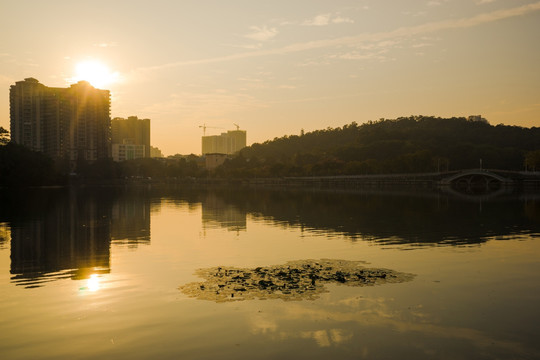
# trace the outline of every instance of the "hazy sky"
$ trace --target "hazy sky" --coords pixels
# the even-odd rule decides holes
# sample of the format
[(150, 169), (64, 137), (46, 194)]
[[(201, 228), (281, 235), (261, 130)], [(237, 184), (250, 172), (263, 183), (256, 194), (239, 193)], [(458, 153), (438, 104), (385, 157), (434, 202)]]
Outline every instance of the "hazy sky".
[(445, 117), (480, 114), (494, 124), (540, 126), (540, 1), (510, 0), (327, 0), (282, 0), (112, 1), (0, 0), (0, 125), (9, 129), (9, 86), (27, 77), (34, 77), (47, 86), (66, 87), (76, 80), (77, 65), (85, 61), (98, 61), (106, 68), (103, 88), (112, 90), (111, 117), (137, 116), (151, 119), (152, 145), (159, 147), (166, 155), (200, 153), (202, 130), (199, 126), (207, 124), (207, 136), (234, 129), (234, 122), (247, 132), (248, 144), (287, 135), (357, 122), (421, 114)]

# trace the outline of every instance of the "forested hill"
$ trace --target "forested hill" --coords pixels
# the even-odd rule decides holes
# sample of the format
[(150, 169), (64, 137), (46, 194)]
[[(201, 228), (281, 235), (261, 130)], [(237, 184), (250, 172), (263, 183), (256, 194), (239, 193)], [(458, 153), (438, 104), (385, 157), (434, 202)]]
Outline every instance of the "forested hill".
[(392, 119), (384, 119), (359, 125), (355, 122), (338, 128), (329, 128), (306, 133), (302, 135), (285, 136), (244, 148), (237, 157), (225, 163), (217, 172), (225, 176), (294, 176), (429, 172), (473, 168), (478, 168), (481, 159), (484, 168), (515, 170), (522, 170), (527, 166), (540, 168), (540, 164), (537, 164), (540, 151), (540, 127), (527, 128), (502, 125), (493, 126), (483, 119), (474, 121), (463, 118), (442, 118), (418, 116)]

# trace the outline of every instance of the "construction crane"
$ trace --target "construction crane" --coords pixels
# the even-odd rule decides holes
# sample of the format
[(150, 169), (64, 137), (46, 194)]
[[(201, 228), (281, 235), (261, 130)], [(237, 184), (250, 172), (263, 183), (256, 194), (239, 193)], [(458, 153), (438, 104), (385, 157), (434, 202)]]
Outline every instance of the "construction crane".
[(236, 130), (238, 131), (239, 129), (239, 125), (235, 123), (232, 124), (236, 126)]
[(204, 125), (201, 125), (198, 127), (203, 129), (203, 136), (206, 136), (206, 128), (210, 128), (221, 129), (223, 128), (219, 127), (206, 126), (206, 124), (202, 124)]

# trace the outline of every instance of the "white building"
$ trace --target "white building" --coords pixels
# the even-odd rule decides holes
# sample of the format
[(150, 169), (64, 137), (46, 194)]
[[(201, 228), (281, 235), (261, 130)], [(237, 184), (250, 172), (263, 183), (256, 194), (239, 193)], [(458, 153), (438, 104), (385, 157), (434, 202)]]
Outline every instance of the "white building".
[(131, 143), (125, 140), (123, 144), (112, 144), (112, 156), (114, 161), (118, 162), (127, 160), (131, 160), (145, 157), (145, 149), (146, 149), (145, 145), (138, 145)]

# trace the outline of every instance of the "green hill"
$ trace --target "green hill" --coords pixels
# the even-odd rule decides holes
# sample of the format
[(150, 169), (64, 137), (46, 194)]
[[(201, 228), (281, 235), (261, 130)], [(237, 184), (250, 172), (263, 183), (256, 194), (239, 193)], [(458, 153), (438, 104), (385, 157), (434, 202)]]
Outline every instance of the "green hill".
[(431, 172), (479, 167), (481, 160), (484, 168), (512, 170), (522, 170), (527, 166), (540, 168), (540, 164), (536, 164), (540, 147), (540, 128), (536, 127), (530, 128), (502, 125), (491, 126), (485, 119), (445, 118), (418, 116), (411, 116), (391, 120), (385, 119), (360, 125), (354, 122), (342, 127), (313, 131), (299, 136), (284, 136), (245, 148), (234, 158), (228, 161), (216, 171), (218, 176), (239, 177), (308, 176)]

